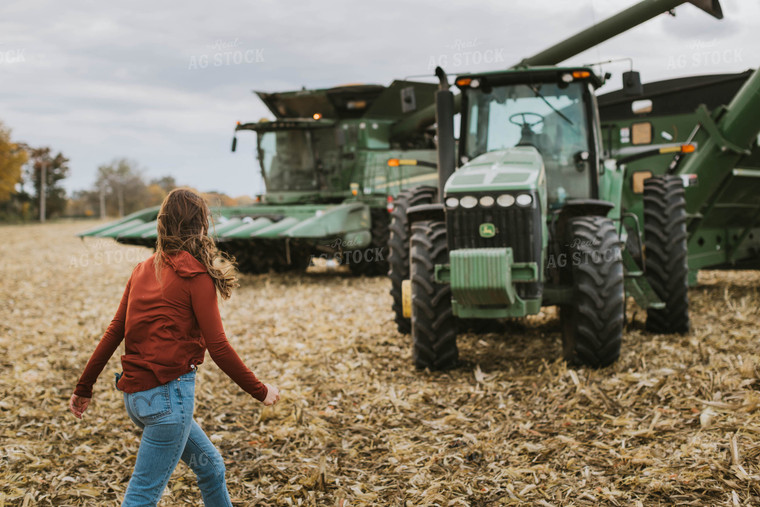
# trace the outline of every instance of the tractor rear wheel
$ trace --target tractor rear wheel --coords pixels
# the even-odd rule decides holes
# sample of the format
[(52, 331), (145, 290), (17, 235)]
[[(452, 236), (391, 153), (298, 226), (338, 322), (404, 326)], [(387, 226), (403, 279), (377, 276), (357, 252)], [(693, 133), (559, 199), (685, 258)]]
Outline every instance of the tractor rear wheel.
[(389, 268), (388, 275), (391, 281), (390, 293), (393, 300), (392, 308), (394, 312), (398, 331), (407, 335), (411, 330), (411, 320), (403, 316), (402, 289), (402, 281), (409, 279), (410, 273), (410, 266), (409, 249), (410, 235), (406, 213), (408, 208), (421, 204), (428, 204), (433, 202), (436, 191), (434, 187), (423, 186), (403, 191), (394, 199), (394, 207), (390, 215), (390, 220), (388, 244), (388, 260)]
[(612, 219), (596, 216), (572, 218), (567, 225), (568, 236), (566, 242), (569, 246), (565, 250), (569, 273), (573, 288), (573, 302), (560, 307), (564, 359), (571, 364), (595, 367), (603, 367), (611, 364), (620, 356), (624, 319), (624, 277), (620, 241)]
[(445, 223), (438, 221), (422, 221), (412, 224), (411, 249), (411, 290), (412, 306), (411, 329), (413, 341), (413, 358), (415, 366), (419, 369), (444, 370), (457, 366), (458, 354), (456, 339), (457, 322), (452, 312), (450, 285), (435, 283), (435, 264), (446, 264), (449, 258)]
[(676, 176), (660, 176), (647, 179), (644, 183), (644, 222), (645, 266), (646, 278), (656, 293), (666, 305), (664, 309), (647, 309), (646, 327), (648, 331), (659, 333), (688, 333), (690, 328), (688, 304), (688, 280), (686, 216), (686, 208), (685, 193), (682, 180)]
[(387, 210), (383, 208), (373, 208), (370, 210), (371, 216), (371, 244), (365, 249), (360, 249), (359, 262), (353, 262), (355, 255), (352, 254), (358, 250), (351, 250), (344, 252), (346, 256), (351, 255), (349, 266), (350, 271), (355, 275), (374, 276), (384, 275), (388, 269), (388, 260), (389, 222), (389, 218)]

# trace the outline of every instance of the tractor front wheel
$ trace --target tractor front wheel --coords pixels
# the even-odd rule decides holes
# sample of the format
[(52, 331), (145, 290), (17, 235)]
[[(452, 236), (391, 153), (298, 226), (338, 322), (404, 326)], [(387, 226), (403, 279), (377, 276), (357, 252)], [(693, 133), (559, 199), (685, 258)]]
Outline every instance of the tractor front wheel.
[(458, 354), (456, 339), (457, 322), (452, 312), (450, 285), (435, 283), (435, 264), (447, 264), (449, 258), (445, 223), (438, 221), (422, 221), (412, 224), (411, 249), (411, 290), (412, 306), (411, 329), (413, 341), (413, 358), (415, 366), (419, 369), (444, 370), (457, 366)]
[(564, 359), (570, 364), (597, 367), (603, 367), (611, 364), (620, 356), (624, 319), (624, 277), (620, 241), (613, 222), (607, 218), (595, 216), (572, 218), (567, 225), (566, 255), (569, 273), (573, 288), (573, 302), (560, 307)]

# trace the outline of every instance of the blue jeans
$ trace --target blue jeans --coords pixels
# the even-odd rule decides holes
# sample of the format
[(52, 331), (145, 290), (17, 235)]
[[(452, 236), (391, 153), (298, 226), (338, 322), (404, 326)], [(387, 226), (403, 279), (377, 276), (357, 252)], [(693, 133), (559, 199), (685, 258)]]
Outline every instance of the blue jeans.
[(181, 458), (195, 472), (205, 506), (232, 506), (226, 486), (224, 462), (219, 452), (193, 418), (195, 382), (195, 370), (168, 383), (142, 392), (124, 393), (124, 399), (127, 412), (132, 421), (143, 430), (134, 471), (128, 485), (122, 507), (155, 506), (160, 499), (171, 475)]

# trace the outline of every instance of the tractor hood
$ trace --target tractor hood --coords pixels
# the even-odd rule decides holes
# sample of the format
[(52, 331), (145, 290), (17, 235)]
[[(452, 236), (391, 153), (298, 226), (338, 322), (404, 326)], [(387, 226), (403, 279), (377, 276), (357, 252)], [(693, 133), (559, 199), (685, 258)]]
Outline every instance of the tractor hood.
[(545, 184), (545, 170), (542, 158), (536, 149), (532, 147), (516, 147), (486, 153), (475, 158), (467, 163), (455, 172), (447, 181), (444, 190), (445, 194), (465, 192), (481, 192), (519, 190), (537, 190)]

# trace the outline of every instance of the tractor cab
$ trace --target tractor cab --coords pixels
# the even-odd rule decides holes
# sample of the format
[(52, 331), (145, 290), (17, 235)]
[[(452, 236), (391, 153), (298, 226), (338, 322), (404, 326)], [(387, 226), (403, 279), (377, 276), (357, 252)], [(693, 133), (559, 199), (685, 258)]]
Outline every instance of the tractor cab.
[(598, 199), (599, 149), (599, 121), (596, 113), (594, 89), (602, 83), (588, 68), (567, 68), (533, 69), (515, 70), (461, 76), (455, 81), (462, 93), (461, 123), (459, 149), (459, 164), (465, 164), (485, 154), (517, 147), (533, 147), (542, 158), (546, 173), (549, 209), (561, 208), (566, 199)]

